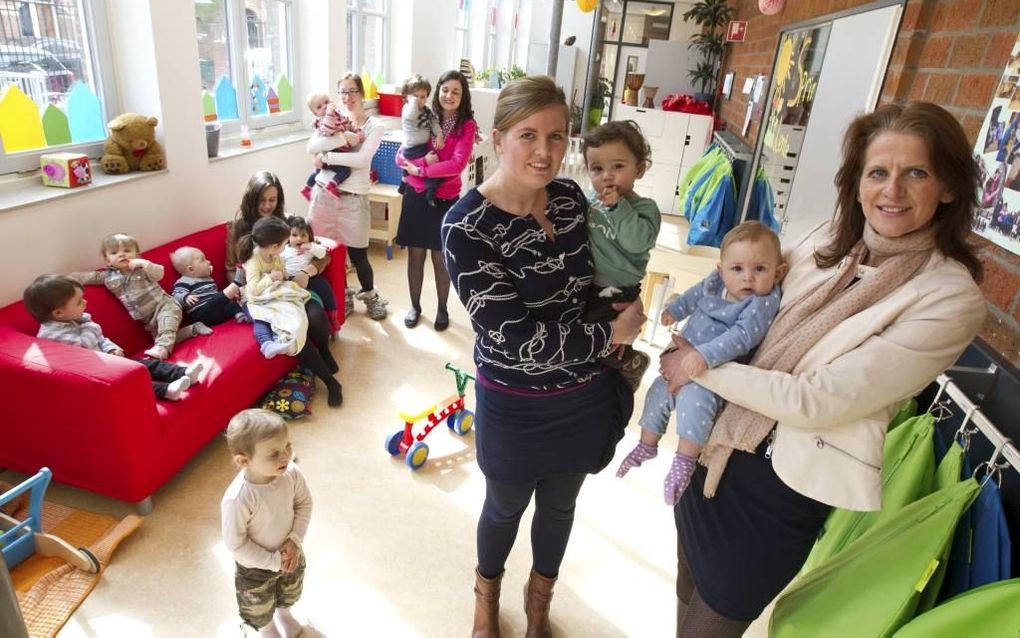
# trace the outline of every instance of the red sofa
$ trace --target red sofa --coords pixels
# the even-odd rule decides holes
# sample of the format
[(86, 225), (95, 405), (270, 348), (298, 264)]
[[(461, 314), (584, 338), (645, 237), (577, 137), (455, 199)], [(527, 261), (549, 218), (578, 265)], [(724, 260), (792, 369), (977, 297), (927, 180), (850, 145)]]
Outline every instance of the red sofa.
[[(0, 386), (8, 395), (0, 425), (0, 466), (31, 474), (45, 465), (53, 471), (54, 480), (114, 498), (137, 503), (143, 513), (151, 509), (151, 496), (227, 425), (233, 414), (254, 404), (296, 361), (290, 357), (262, 358), (249, 325), (230, 322), (215, 326), (213, 335), (196, 337), (178, 344), (169, 360), (180, 362), (201, 361), (206, 365), (199, 382), (177, 402), (156, 400), (145, 367), (131, 360), (36, 338), (38, 324), (19, 301), (0, 309)], [(140, 322), (133, 321), (117, 299), (102, 286), (86, 286), (87, 310), (103, 328), (105, 334), (132, 356), (138, 356), (152, 341)], [(199, 247), (215, 266), (214, 279), (223, 287), (226, 229), (222, 224), (144, 252), (141, 256), (165, 267), (166, 273), (161, 284), (168, 292), (178, 276), (169, 261), (170, 252), (183, 245)], [(345, 248), (339, 247), (332, 252), (332, 262), (325, 271), (341, 303), (338, 316), (343, 317)]]

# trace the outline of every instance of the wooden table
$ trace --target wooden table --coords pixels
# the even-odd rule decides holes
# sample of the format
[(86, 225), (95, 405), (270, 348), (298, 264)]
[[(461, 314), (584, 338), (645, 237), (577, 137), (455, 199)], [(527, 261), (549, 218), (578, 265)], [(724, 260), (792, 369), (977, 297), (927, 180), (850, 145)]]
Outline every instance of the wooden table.
[[(687, 220), (676, 216), (664, 216), (657, 244), (651, 251), (649, 263), (646, 268), (646, 275), (641, 285), (642, 302), (650, 321), (646, 324), (645, 337), (650, 343), (654, 338), (665, 299), (674, 292), (682, 292), (697, 283), (715, 269), (719, 259), (719, 248), (696, 246), (687, 246), (686, 241), (688, 227)], [(659, 294), (655, 294), (659, 286)]]
[(383, 204), (385, 219), (385, 223), (382, 227), (370, 226), (369, 238), (381, 240), (386, 243), (386, 250), (387, 260), (391, 260), (393, 256), (393, 241), (396, 236), (400, 217), (402, 202), (402, 196), (397, 190), (397, 186), (388, 184), (376, 183), (371, 188), (368, 194), (369, 203), (376, 202)]

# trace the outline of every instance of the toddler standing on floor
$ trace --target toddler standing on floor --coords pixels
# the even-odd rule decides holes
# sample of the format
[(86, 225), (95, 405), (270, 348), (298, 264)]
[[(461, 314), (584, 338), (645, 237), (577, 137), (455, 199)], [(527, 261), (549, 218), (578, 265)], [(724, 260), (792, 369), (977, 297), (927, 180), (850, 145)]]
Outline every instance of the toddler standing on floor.
[(290, 230), (287, 222), (277, 217), (270, 216), (259, 219), (254, 225), (251, 234), (240, 238), (239, 256), (244, 262), (245, 283), (244, 294), (247, 309), (255, 324), (255, 334), (262, 353), (267, 359), (280, 354), (296, 355), (304, 346), (307, 330), (307, 317), (304, 306), (309, 297), (309, 292), (286, 278), (283, 261), (280, 256), (289, 240)]
[[(650, 162), (650, 149), (637, 124), (631, 121), (613, 121), (594, 129), (583, 138), (582, 151), (594, 190), (590, 196), (587, 217), (588, 234), (594, 266), (594, 284), (587, 308), (586, 319), (590, 321), (606, 321), (614, 319), (617, 314), (612, 305), (619, 302), (631, 302), (637, 299), (651, 251), (656, 242), (661, 222), (659, 210), (654, 200), (638, 196), (634, 191), (634, 182), (642, 177)], [(603, 360), (605, 364), (619, 369), (632, 390), (636, 391), (650, 360), (648, 355), (628, 345)]]
[[(425, 104), (431, 91), (431, 85), (423, 76), (415, 74), (408, 78), (402, 86), (401, 95), (404, 102), (401, 113), (401, 121), (404, 140), (400, 151), (405, 159), (419, 159), (426, 156), (432, 149), (428, 143), (432, 139), (435, 150), (443, 148), (445, 140), (438, 116)], [(424, 178), (427, 202), (435, 207), (436, 189), (442, 184), (443, 178)], [(402, 180), (398, 190), (402, 194), (407, 183)]]
[[(350, 119), (337, 111), (336, 107), (327, 94), (321, 93), (312, 93), (307, 102), (309, 109), (315, 116), (313, 126), (323, 137), (336, 137), (337, 145), (332, 152), (345, 152), (362, 143), (365, 138), (364, 132), (357, 128)], [(324, 184), (324, 189), (335, 197), (340, 197), (340, 186), (351, 174), (351, 168), (338, 165), (324, 165), (320, 168), (313, 169), (301, 191), (302, 196), (309, 200), (319, 174), (322, 170), (332, 171), (332, 177)]]
[(223, 539), (235, 562), (235, 588), (240, 617), (244, 623), (258, 630), (261, 636), (295, 638), (304, 629), (289, 611), (302, 594), (305, 559), (302, 547), (312, 511), (312, 497), (302, 473), (292, 461), (293, 453), (286, 424), (278, 414), (263, 409), (247, 409), (235, 415), (228, 424), (226, 432), (227, 445), (235, 464), (242, 469), (228, 487), (221, 502), (221, 520)]
[[(236, 301), (219, 289), (212, 277), (213, 265), (199, 248), (186, 246), (176, 249), (171, 255), (171, 262), (180, 276), (173, 286), (172, 294), (190, 318), (210, 326), (221, 323), (232, 317), (239, 323), (244, 323), (250, 320)], [(232, 283), (227, 288), (238, 286)]]
[[(38, 276), (25, 291), (23, 296), (25, 307), (40, 324), (37, 334), (38, 338), (47, 339), (121, 357), (125, 356), (124, 350), (104, 335), (101, 328), (85, 310), (84, 287), (79, 281), (70, 277), (52, 274)], [(192, 364), (187, 367), (147, 357), (138, 361), (147, 369), (152, 381), (153, 390), (157, 398), (176, 401), (180, 399), (182, 392), (198, 382), (198, 377), (203, 368), (201, 363)]]
[(154, 345), (144, 352), (147, 356), (160, 360), (166, 360), (177, 342), (194, 336), (212, 334), (212, 329), (199, 321), (179, 329), (183, 314), (180, 305), (157, 284), (164, 276), (164, 267), (148, 260), (139, 258), (140, 246), (135, 238), (127, 234), (115, 233), (104, 238), (101, 243), (101, 252), (109, 267), (98, 271), (72, 273), (70, 276), (85, 285), (103, 285), (120, 300), (133, 319), (143, 322), (146, 328), (154, 337)]
[[(690, 316), (680, 334), (693, 346), (681, 362), (688, 378), (694, 378), (705, 370), (745, 356), (760, 344), (779, 309), (781, 292), (779, 284), (788, 270), (782, 257), (779, 239), (768, 227), (756, 221), (747, 221), (733, 228), (724, 236), (718, 268), (702, 281), (668, 304), (659, 320), (665, 326)], [(664, 481), (664, 501), (671, 506), (675, 505), (688, 485), (699, 455), (707, 440), (721, 404), (720, 397), (693, 381), (684, 385), (675, 396), (669, 393), (666, 378), (659, 376), (648, 391), (639, 424), (641, 428), (640, 443), (625, 457), (616, 474), (621, 478), (631, 469), (656, 456), (658, 443), (665, 431), (672, 411), (677, 411), (677, 425), (680, 438), (672, 466)]]

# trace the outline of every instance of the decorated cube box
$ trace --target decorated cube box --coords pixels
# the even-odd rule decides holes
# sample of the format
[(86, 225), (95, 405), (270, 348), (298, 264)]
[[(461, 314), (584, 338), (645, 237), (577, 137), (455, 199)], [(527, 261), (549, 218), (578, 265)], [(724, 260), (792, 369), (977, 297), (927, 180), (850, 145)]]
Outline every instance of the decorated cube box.
[(41, 155), (40, 159), (42, 180), (44, 185), (66, 188), (72, 188), (91, 184), (91, 175), (90, 160), (87, 155), (76, 153), (53, 153)]

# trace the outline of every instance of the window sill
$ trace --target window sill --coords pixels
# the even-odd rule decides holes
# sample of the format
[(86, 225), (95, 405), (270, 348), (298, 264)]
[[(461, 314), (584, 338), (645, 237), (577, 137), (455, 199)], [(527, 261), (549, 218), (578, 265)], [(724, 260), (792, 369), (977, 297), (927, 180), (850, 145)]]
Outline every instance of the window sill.
[(304, 143), (310, 138), (311, 134), (306, 128), (295, 129), (264, 136), (253, 136), (251, 146), (241, 146), (239, 137), (221, 138), (218, 156), (208, 158), (210, 163), (290, 144), (299, 143)]
[(42, 185), (38, 170), (20, 174), (4, 176), (0, 184), (0, 211), (11, 210), (49, 201), (73, 196), (90, 191), (137, 180), (167, 174), (168, 170), (141, 172), (137, 171), (119, 175), (109, 175), (102, 172), (95, 160), (93, 160), (93, 173), (91, 185), (67, 189)]

